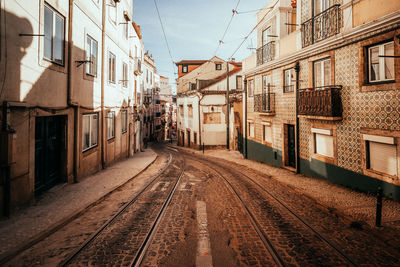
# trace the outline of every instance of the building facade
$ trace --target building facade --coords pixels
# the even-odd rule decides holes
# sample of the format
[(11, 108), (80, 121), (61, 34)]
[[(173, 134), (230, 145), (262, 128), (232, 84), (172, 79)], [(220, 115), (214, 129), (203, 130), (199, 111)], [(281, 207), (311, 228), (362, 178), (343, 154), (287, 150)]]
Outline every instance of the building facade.
[(0, 96), (2, 111), (0, 116), (2, 125), (1, 138), (1, 180), (6, 182), (1, 184), (0, 197), (2, 213), (8, 214), (13, 207), (32, 201), (38, 195), (59, 183), (72, 183), (87, 175), (91, 174), (118, 160), (131, 156), (140, 149), (140, 129), (136, 119), (140, 109), (138, 86), (142, 81), (139, 59), (143, 57), (143, 44), (140, 33), (140, 29), (132, 20), (133, 2), (126, 0), (116, 1), (112, 0), (36, 1), (13, 1), (1, 1), (1, 20), (0, 24), (1, 42), (0, 72), (2, 77)]
[(383, 188), (385, 195), (400, 200), (400, 171), (399, 148), (400, 126), (399, 80), (400, 76), (399, 45), (400, 5), (396, 2), (362, 0), (358, 1), (339, 0), (335, 1), (305, 0), (298, 1), (281, 0), (271, 2), (257, 14), (257, 51), (243, 62), (247, 85), (245, 116), (245, 155), (256, 160), (283, 167), (308, 175), (321, 178), (366, 192), (375, 192), (379, 186)]

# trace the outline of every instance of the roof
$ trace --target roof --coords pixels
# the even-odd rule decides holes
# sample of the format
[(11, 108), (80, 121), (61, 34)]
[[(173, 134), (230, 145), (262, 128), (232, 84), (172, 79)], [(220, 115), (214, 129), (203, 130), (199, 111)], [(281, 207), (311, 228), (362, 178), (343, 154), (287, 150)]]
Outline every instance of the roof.
[(181, 61), (174, 63), (177, 65), (187, 64), (200, 65), (208, 61), (209, 60), (181, 60)]
[[(214, 82), (203, 88), (200, 90), (203, 90), (223, 80), (227, 77), (227, 74), (225, 73), (221, 75), (216, 78)], [(230, 76), (242, 70), (241, 66), (240, 68), (235, 68), (228, 73), (229, 77)]]

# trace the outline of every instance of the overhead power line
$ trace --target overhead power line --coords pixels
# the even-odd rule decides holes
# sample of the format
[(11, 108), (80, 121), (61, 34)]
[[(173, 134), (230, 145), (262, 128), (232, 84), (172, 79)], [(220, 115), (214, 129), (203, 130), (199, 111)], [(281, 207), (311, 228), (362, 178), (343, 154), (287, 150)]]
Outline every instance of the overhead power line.
[(237, 4), (236, 5), (235, 9), (232, 10), (232, 15), (228, 24), (223, 34), (221, 39), (220, 39), (217, 47), (214, 54), (216, 57), (219, 48), (220, 46), (224, 41), (223, 41), (228, 30), (232, 22), (233, 18), (237, 12), (238, 11), (236, 11), (239, 5), (240, 1), (241, 0), (238, 0)]
[(154, 0), (154, 2), (158, 16), (159, 20), (163, 33), (163, 34), (166, 44), (173, 67), (173, 70), (175, 74), (175, 65), (169, 45), (166, 35), (162, 20), (161, 19), (160, 13), (158, 8), (156, 0)]

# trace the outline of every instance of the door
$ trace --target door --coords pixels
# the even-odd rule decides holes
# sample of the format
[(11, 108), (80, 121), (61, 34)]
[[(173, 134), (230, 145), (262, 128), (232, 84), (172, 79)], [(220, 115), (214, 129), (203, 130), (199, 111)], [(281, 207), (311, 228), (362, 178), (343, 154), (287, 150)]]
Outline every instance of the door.
[(191, 131), (187, 130), (187, 146), (190, 147), (191, 140), (190, 136), (191, 138), (190, 133), (190, 132)]
[(296, 166), (295, 146), (295, 129), (294, 125), (288, 124), (287, 127), (288, 127), (288, 131), (287, 138), (288, 138), (287, 143), (288, 144), (287, 148), (288, 162), (288, 166), (295, 168)]
[(64, 149), (65, 145), (65, 116), (51, 116), (47, 117), (36, 117), (35, 130), (35, 194), (39, 194), (47, 190), (58, 183), (62, 181), (61, 176), (62, 176), (66, 166), (61, 162), (65, 161)]

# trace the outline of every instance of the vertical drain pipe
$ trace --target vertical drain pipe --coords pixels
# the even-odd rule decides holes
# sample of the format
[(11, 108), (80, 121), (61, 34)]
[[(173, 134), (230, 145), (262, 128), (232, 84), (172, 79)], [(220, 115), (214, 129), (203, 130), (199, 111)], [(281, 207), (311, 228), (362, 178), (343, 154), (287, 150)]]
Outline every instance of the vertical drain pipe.
[(245, 132), (244, 139), (244, 143), (243, 141), (244, 149), (244, 155), (246, 159), (248, 158), (247, 147), (247, 81), (245, 78), (244, 83), (244, 110), (245, 108), (244, 117), (244, 134)]
[(299, 99), (299, 76), (300, 66), (298, 60), (295, 65), (296, 79), (296, 97), (295, 101), (296, 109), (296, 152), (296, 173), (300, 173), (300, 155), (299, 146), (300, 148), (299, 141), (299, 116), (298, 118), (299, 109), (298, 105)]
[(101, 85), (101, 113), (100, 111), (101, 120), (99, 120), (101, 125), (101, 136), (100, 134), (101, 142), (101, 161), (102, 169), (105, 169), (105, 159), (104, 152), (105, 154), (104, 127), (104, 82), (105, 84), (104, 79), (105, 79), (104, 74), (104, 67), (105, 57), (104, 53), (105, 47), (104, 49), (105, 39), (105, 24), (106, 0), (102, 0), (102, 39), (101, 66), (101, 80), (102, 78)]

